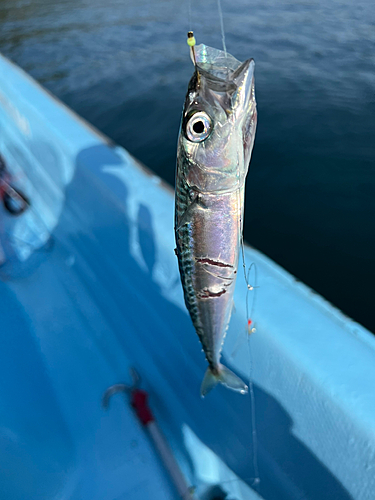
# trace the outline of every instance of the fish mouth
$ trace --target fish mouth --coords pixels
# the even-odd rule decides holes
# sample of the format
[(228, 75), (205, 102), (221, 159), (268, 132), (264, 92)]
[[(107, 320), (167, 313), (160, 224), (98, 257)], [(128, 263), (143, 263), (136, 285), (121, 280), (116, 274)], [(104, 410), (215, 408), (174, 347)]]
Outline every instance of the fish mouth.
[(197, 70), (204, 79), (211, 90), (218, 92), (232, 92), (236, 90), (238, 86), (237, 77), (253, 62), (253, 58), (242, 63), (230, 54), (221, 50), (210, 47), (203, 44), (201, 44), (195, 47), (195, 57)]

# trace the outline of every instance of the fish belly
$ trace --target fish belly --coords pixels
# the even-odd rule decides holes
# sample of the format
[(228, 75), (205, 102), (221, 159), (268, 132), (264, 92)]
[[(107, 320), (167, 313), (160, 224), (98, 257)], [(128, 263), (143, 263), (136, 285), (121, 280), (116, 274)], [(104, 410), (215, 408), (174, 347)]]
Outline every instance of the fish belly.
[[(191, 202), (187, 187), (180, 184), (177, 188), (176, 203), (176, 233), (177, 251), (185, 301), (195, 328), (203, 347), (209, 365), (214, 369), (219, 366), (221, 349), (229, 323), (233, 304), (233, 296), (238, 266), (238, 260), (242, 220), (243, 190), (237, 190), (231, 193), (219, 194), (199, 194), (199, 203)], [(185, 223), (180, 227), (181, 219)]]

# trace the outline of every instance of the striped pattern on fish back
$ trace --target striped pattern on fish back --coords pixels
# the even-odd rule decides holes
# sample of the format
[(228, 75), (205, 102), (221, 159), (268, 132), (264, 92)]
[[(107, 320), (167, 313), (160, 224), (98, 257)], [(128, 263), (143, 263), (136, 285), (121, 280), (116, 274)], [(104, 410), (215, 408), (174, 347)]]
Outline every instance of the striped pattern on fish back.
[(196, 295), (194, 289), (192, 276), (195, 270), (195, 260), (193, 254), (193, 249), (191, 233), (191, 228), (189, 224), (185, 224), (177, 230), (180, 221), (190, 204), (189, 189), (182, 176), (177, 175), (176, 184), (175, 219), (175, 229), (177, 249), (177, 254), (186, 307), (187, 307), (198, 336), (204, 348), (204, 338), (202, 325), (200, 321)]

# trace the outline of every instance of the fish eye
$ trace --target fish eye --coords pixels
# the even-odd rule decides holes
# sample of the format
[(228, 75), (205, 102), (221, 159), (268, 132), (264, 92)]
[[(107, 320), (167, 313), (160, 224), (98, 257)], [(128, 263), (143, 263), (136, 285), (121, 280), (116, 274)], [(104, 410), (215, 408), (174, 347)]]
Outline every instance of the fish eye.
[(201, 111), (193, 114), (189, 119), (186, 125), (186, 135), (189, 140), (196, 143), (204, 141), (210, 134), (212, 129), (212, 123), (210, 118), (205, 112)]

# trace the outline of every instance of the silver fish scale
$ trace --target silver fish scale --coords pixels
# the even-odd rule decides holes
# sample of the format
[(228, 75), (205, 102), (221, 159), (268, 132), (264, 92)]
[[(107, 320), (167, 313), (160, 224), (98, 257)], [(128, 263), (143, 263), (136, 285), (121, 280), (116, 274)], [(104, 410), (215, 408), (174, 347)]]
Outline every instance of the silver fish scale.
[[(200, 341), (205, 349), (204, 337), (204, 333), (200, 322), (196, 296), (193, 284), (192, 276), (195, 266), (195, 260), (192, 253), (192, 241), (190, 225), (185, 224), (176, 231), (177, 254), (181, 279), (184, 293), (185, 304), (190, 314), (193, 323)], [(189, 189), (186, 183), (182, 181), (181, 176), (177, 174), (176, 185), (175, 220), (175, 227), (178, 228), (180, 221), (185, 213), (190, 203)]]
[[(191, 193), (195, 191), (189, 188), (182, 174), (183, 169), (179, 169), (176, 181), (176, 233), (177, 253), (186, 306), (203, 347), (209, 365), (215, 370), (219, 364), (220, 352), (228, 326), (232, 308), (234, 288), (237, 273), (239, 240), (241, 221), (241, 198), (244, 190), (236, 190), (232, 193), (220, 194), (198, 194), (201, 203), (205, 208), (196, 202), (196, 198), (191, 201)], [(185, 221), (187, 210), (190, 217)]]

